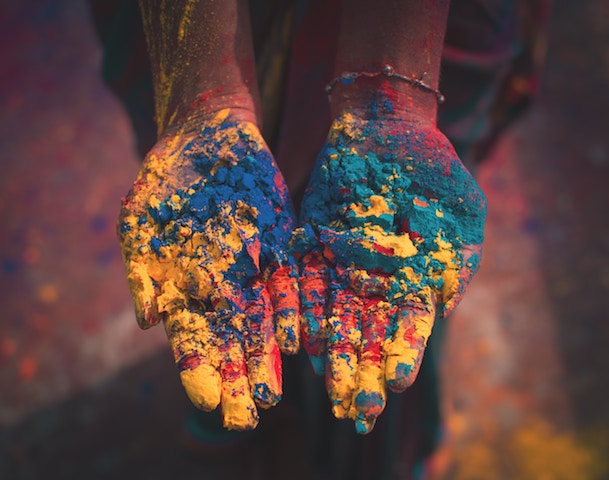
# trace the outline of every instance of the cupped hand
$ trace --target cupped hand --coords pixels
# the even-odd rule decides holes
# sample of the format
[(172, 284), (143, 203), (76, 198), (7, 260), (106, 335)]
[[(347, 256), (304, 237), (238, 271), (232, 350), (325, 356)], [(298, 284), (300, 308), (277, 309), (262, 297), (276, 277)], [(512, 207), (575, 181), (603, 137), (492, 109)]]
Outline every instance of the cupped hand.
[(294, 224), (294, 214), (282, 176), (256, 126), (235, 116), (230, 110), (223, 110), (196, 123), (196, 128), (175, 129), (159, 141), (146, 158), (134, 186), (123, 202), (118, 229), (138, 322), (143, 329), (163, 321), (186, 392), (196, 407), (209, 411), (220, 405), (225, 428), (242, 430), (254, 428), (258, 421), (257, 407), (268, 408), (278, 402), (282, 394), (280, 350), (289, 354), (298, 351), (299, 341), (297, 277), (294, 264), (287, 252), (287, 246)]
[(372, 114), (361, 115), (356, 112), (342, 114), (333, 123), (328, 139), (319, 156), (302, 204), (301, 225), (291, 242), (301, 267), (300, 280), (303, 343), (318, 374), (324, 374), (335, 417), (354, 419), (358, 433), (368, 433), (385, 406), (387, 389), (402, 393), (416, 378), (435, 319), (446, 315), (457, 305), (478, 265), (480, 259), (486, 204), (483, 194), (458, 158), (448, 140), (434, 126), (416, 119), (406, 119), (393, 115), (384, 119)]

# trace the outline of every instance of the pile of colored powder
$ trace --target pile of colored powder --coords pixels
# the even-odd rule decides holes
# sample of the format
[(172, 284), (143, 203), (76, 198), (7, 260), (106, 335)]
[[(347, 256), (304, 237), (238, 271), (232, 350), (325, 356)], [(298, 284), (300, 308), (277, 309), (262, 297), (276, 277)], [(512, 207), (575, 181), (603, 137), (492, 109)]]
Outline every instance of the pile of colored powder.
[[(462, 246), (482, 244), (485, 207), (484, 196), (468, 172), (462, 165), (448, 141), (436, 130), (396, 120), (360, 119), (346, 113), (335, 122), (327, 143), (320, 154), (303, 203), (301, 216), (308, 222), (301, 230), (294, 248), (301, 253), (317, 249), (322, 252), (330, 250), (334, 258), (328, 258), (329, 262), (343, 267), (383, 272), (394, 276), (395, 280), (388, 299), (400, 297), (407, 291), (417, 291), (426, 286), (443, 293), (446, 299), (455, 294), (458, 288), (457, 273), (463, 262)], [(469, 266), (475, 271), (479, 258), (474, 255), (467, 260)]]
[(216, 285), (226, 282), (236, 287), (245, 287), (248, 281), (272, 265), (287, 264), (288, 260), (285, 249), (292, 231), (293, 215), (273, 159), (261, 142), (259, 135), (243, 124), (224, 122), (203, 128), (199, 137), (185, 146), (181, 161), (192, 166), (200, 178), (192, 184), (186, 185), (165, 198), (150, 197), (148, 210), (136, 220), (126, 217), (121, 227), (123, 236), (128, 235), (130, 230), (135, 229), (141, 237), (137, 246), (143, 254), (148, 247), (162, 264), (194, 258), (198, 261), (196, 267)]

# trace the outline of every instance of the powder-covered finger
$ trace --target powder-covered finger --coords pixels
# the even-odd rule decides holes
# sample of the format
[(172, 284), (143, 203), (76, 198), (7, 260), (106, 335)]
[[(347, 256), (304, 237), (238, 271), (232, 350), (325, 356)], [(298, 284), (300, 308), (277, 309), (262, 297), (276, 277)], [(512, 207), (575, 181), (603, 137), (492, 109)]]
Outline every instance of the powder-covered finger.
[(276, 338), (279, 346), (282, 352), (289, 355), (297, 353), (300, 346), (300, 323), (298, 285), (296, 272), (293, 266), (284, 265), (275, 269), (268, 280), (268, 287), (270, 294), (274, 312)]
[(221, 398), (221, 407), (224, 427), (231, 430), (250, 430), (256, 427), (259, 419), (254, 400), (252, 396), (248, 379), (243, 349), (239, 341), (229, 336), (221, 347), (222, 357), (220, 371), (222, 379)]
[(129, 271), (127, 279), (134, 303), (136, 318), (139, 326), (143, 329), (149, 328), (159, 323), (162, 318), (159, 314), (156, 300), (157, 292), (153, 281), (149, 275), (147, 269), (147, 264), (143, 261), (137, 261), (131, 260), (129, 263)]
[(389, 303), (378, 298), (363, 299), (363, 307), (361, 317), (362, 344), (357, 376), (357, 382), (349, 416), (355, 420), (356, 431), (361, 434), (369, 433), (372, 429), (377, 418), (385, 407), (386, 397), (383, 344), (388, 335), (391, 317), (396, 309)]
[(328, 321), (328, 327), (329, 333), (327, 349), (326, 386), (332, 405), (332, 411), (336, 418), (346, 418), (348, 415), (356, 382), (356, 375), (358, 367), (358, 351), (360, 344), (361, 335), (359, 327), (359, 318), (362, 308), (361, 300), (349, 290), (341, 288), (338, 284), (333, 284), (332, 307), (332, 314)]
[(218, 371), (220, 363), (220, 357), (214, 347), (214, 340), (210, 332), (208, 317), (214, 314), (207, 314), (203, 315), (185, 310), (180, 310), (167, 317), (164, 322), (165, 329), (169, 340), (180, 375), (181, 381), (189, 398), (196, 407), (206, 411), (214, 410), (220, 402), (221, 386), (221, 377)]
[(279, 347), (276, 341), (273, 319), (273, 312), (270, 295), (263, 280), (256, 280), (246, 292), (246, 328), (243, 333), (244, 349), (251, 392), (257, 405), (263, 408), (267, 408), (274, 405), (280, 400), (282, 392), (281, 365), (281, 357)]
[(329, 269), (323, 256), (317, 252), (311, 252), (304, 256), (301, 263), (300, 288), (300, 297), (302, 320), (302, 334), (303, 344), (310, 357), (314, 370), (318, 375), (322, 375), (324, 371), (324, 364), (325, 344), (327, 333), (326, 304), (329, 291), (328, 284), (330, 277)]
[(412, 385), (418, 373), (428, 339), (431, 334), (436, 312), (434, 296), (430, 288), (426, 287), (417, 294), (411, 294), (407, 296), (403, 304), (399, 306), (396, 315), (397, 329), (392, 338), (387, 340), (384, 345), (385, 361), (385, 377), (389, 388), (395, 392), (401, 392)]

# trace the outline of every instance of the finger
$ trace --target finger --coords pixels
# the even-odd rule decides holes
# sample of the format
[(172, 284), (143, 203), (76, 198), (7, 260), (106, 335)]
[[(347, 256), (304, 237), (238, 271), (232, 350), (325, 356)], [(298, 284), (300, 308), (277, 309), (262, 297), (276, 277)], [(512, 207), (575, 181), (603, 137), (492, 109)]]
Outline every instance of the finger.
[(385, 342), (384, 351), (386, 359), (385, 364), (385, 377), (389, 388), (395, 392), (401, 392), (412, 385), (418, 373), (428, 339), (431, 333), (435, 317), (435, 299), (430, 288), (426, 287), (417, 294), (410, 294), (405, 298), (405, 303), (398, 307), (396, 315), (397, 329), (391, 340)]
[(221, 399), (221, 407), (224, 427), (230, 430), (250, 430), (256, 427), (259, 419), (256, 407), (250, 389), (243, 349), (239, 341), (229, 335), (225, 342), (221, 347), (222, 356), (220, 368), (220, 373), (222, 378)]
[(386, 402), (386, 394), (384, 364), (384, 357), (382, 346), (388, 336), (391, 316), (396, 310), (391, 304), (378, 298), (364, 300), (361, 318), (362, 345), (357, 375), (357, 382), (350, 413), (350, 417), (354, 419), (357, 433), (362, 434), (369, 433), (373, 428), (377, 418), (384, 409)]
[(480, 266), (482, 251), (482, 245), (467, 245), (462, 248), (462, 255), (461, 266), (458, 272), (447, 272), (443, 275), (444, 279), (444, 283), (442, 291), (443, 303), (443, 316), (448, 316), (461, 301), (473, 277), (478, 270)]
[(323, 375), (325, 366), (325, 343), (327, 332), (326, 307), (326, 300), (328, 293), (328, 284), (330, 276), (329, 269), (323, 256), (317, 252), (311, 252), (302, 258), (302, 269), (300, 279), (300, 299), (303, 322), (302, 329), (302, 336), (304, 348), (308, 353), (314, 370), (317, 375)]
[(180, 374), (181, 381), (189, 398), (196, 407), (206, 411), (214, 410), (220, 402), (221, 384), (221, 377), (218, 371), (219, 363), (219, 356), (213, 354), (214, 340), (210, 331), (208, 317), (213, 314), (202, 315), (184, 310), (175, 312), (164, 321), (165, 328)]
[(139, 326), (143, 329), (147, 329), (159, 323), (161, 318), (158, 312), (157, 301), (157, 292), (153, 281), (149, 275), (147, 269), (147, 263), (144, 261), (139, 261), (131, 260), (128, 267), (129, 271), (127, 279), (128, 283), (134, 302), (136, 318)]
[(332, 411), (336, 418), (347, 418), (351, 404), (352, 397), (355, 387), (358, 360), (357, 353), (360, 343), (359, 315), (361, 314), (361, 302), (359, 298), (347, 289), (340, 288), (337, 284), (333, 284), (332, 315), (328, 320), (329, 333), (326, 372), (326, 386), (332, 405)]
[(274, 312), (275, 326), (275, 332), (278, 344), (282, 352), (289, 355), (297, 353), (300, 346), (300, 338), (299, 334), (300, 328), (298, 286), (296, 275), (292, 266), (281, 266), (274, 271), (269, 278), (268, 285)]
[(244, 333), (244, 349), (247, 366), (247, 373), (253, 398), (257, 405), (263, 408), (268, 408), (274, 405), (280, 400), (282, 392), (281, 375), (281, 359), (279, 347), (276, 341), (273, 326), (273, 313), (270, 296), (265, 284), (261, 281), (257, 281), (247, 290), (246, 323), (247, 327)]
[(233, 430), (249, 430), (255, 428), (258, 422), (258, 415), (249, 384), (245, 355), (242, 344), (243, 339), (242, 334), (246, 331), (245, 300), (238, 285), (225, 281), (218, 285), (213, 292), (210, 300), (214, 310), (211, 330), (217, 343), (220, 356), (220, 374), (222, 379), (221, 396), (221, 405), (224, 427)]

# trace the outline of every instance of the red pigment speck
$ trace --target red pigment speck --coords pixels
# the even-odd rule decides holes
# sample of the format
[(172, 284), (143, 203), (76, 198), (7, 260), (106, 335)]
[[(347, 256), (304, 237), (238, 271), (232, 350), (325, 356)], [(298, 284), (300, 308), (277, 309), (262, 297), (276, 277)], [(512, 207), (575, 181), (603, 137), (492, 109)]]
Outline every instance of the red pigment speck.
[(415, 344), (415, 337), (416, 329), (414, 326), (410, 326), (404, 333), (404, 334), (403, 338), (411, 345)]
[(384, 255), (391, 256), (395, 255), (394, 254), (394, 250), (393, 248), (385, 247), (377, 243), (373, 243), (373, 248), (378, 252)]
[(351, 189), (347, 187), (340, 187), (339, 192), (344, 195), (349, 195), (351, 191)]
[(415, 197), (413, 200), (413, 202), (416, 206), (423, 207), (428, 207), (429, 205), (430, 204), (426, 202)]
[(324, 248), (323, 255), (325, 258), (331, 262), (333, 262), (335, 258), (335, 256), (331, 249), (326, 246)]

